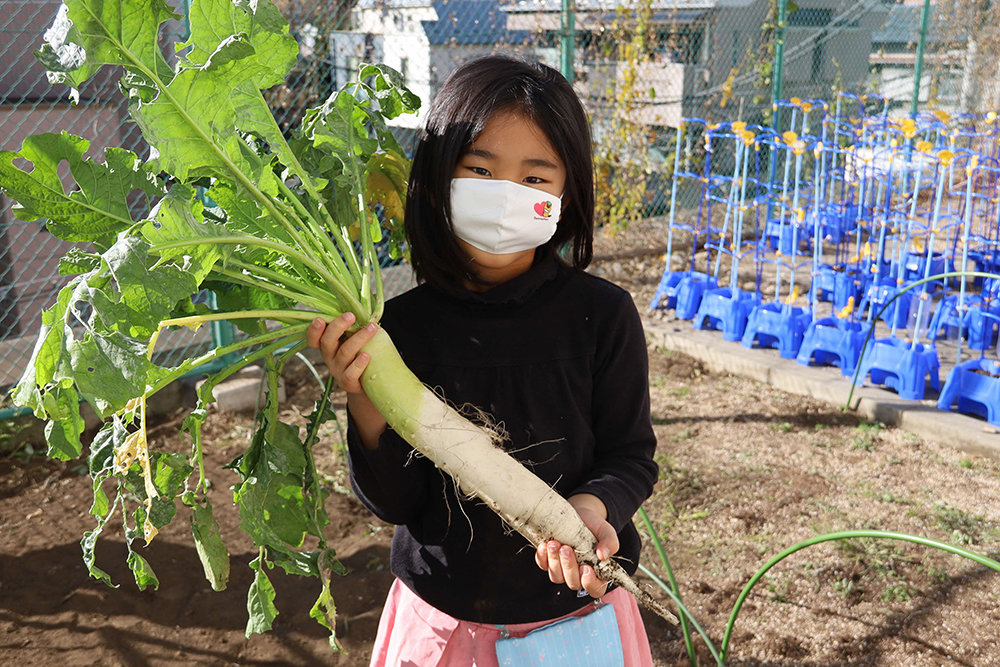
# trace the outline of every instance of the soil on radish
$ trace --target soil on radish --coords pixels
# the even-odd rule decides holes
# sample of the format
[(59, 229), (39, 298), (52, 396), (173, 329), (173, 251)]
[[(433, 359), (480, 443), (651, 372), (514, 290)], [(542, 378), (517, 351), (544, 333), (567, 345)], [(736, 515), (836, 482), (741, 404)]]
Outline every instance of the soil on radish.
[[(229, 590), (215, 594), (203, 577), (190, 537), (185, 508), (143, 553), (160, 578), (160, 589), (138, 592), (127, 569), (121, 531), (108, 527), (97, 551), (98, 563), (121, 587), (114, 590), (88, 578), (80, 558), (79, 538), (93, 527), (90, 486), (80, 463), (17, 458), (0, 461), (0, 664), (66, 665), (367, 665), (383, 599), (391, 582), (388, 557), (392, 528), (369, 515), (347, 490), (335, 425), (328, 425), (318, 457), (330, 489), (328, 538), (352, 572), (332, 583), (345, 655), (331, 653), (324, 632), (307, 614), (319, 589), (318, 581), (271, 572), (280, 612), (272, 633), (245, 638), (245, 597), (253, 548), (239, 526), (229, 487), (237, 477), (219, 469), (245, 448), (253, 417), (213, 413), (205, 423), (206, 459), (215, 483), (211, 492), (221, 530), (234, 558)], [(957, 542), (996, 558), (1000, 549), (1000, 466), (893, 429), (859, 423), (856, 416), (740, 378), (708, 373), (693, 359), (651, 348), (651, 397), (662, 477), (646, 507), (670, 555), (686, 603), (718, 644), (733, 604), (746, 580), (774, 554), (807, 536), (847, 528), (881, 528)], [(908, 544), (857, 541), (810, 547), (776, 566), (751, 594), (736, 625), (728, 665), (841, 665), (1000, 666), (1000, 575), (962, 559)], [(659, 256), (597, 263), (594, 268), (631, 290), (641, 310), (651, 297), (663, 265)], [(688, 664), (680, 633), (652, 614), (644, 613), (656, 665)], [(302, 366), (289, 369), (285, 415), (303, 424), (320, 387)], [(189, 446), (175, 435), (177, 413), (151, 434), (151, 446), (180, 451)], [(629, 233), (629, 247), (654, 244), (641, 226)], [(595, 252), (610, 252), (626, 242), (598, 237)], [(655, 572), (663, 574), (654, 550), (645, 548), (642, 561)], [(703, 665), (710, 658), (697, 639)]]

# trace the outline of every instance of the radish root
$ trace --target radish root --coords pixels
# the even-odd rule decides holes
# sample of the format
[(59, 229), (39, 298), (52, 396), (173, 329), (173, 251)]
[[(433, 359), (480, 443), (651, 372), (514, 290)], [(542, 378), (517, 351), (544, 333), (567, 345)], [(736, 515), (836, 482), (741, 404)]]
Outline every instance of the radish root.
[(614, 560), (600, 561), (596, 554), (597, 540), (570, 503), (500, 446), (497, 441), (502, 433), (480, 410), (474, 411), (478, 421), (486, 421), (486, 426), (472, 422), (426, 387), (406, 367), (387, 334), (380, 328), (363, 349), (370, 354), (370, 363), (360, 378), (366, 393), (394, 431), (451, 477), (462, 494), (478, 498), (485, 503), (508, 525), (536, 546), (551, 539), (574, 548), (579, 563), (590, 565), (602, 580), (614, 583), (629, 592), (642, 604), (672, 624), (679, 624), (678, 619), (633, 579)]

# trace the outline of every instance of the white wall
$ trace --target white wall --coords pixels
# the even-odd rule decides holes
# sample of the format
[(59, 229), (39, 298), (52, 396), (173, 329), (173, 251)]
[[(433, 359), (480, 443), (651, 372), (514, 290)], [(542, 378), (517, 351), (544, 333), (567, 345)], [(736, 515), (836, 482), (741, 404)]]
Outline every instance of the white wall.
[[(421, 25), (421, 21), (436, 21), (438, 17), (433, 7), (429, 5), (423, 6), (392, 8), (384, 10), (367, 8), (356, 10), (353, 16), (354, 30), (331, 33), (331, 47), (334, 54), (338, 88), (348, 81), (341, 81), (351, 61), (364, 60), (366, 50), (370, 59), (402, 72), (405, 68), (407, 87), (420, 98), (425, 109), (430, 99), (432, 75), (431, 48)], [(394, 120), (393, 124), (400, 127), (416, 128), (422, 125), (422, 116), (418, 114), (403, 116)], [(356, 72), (350, 72), (352, 79), (356, 76)]]

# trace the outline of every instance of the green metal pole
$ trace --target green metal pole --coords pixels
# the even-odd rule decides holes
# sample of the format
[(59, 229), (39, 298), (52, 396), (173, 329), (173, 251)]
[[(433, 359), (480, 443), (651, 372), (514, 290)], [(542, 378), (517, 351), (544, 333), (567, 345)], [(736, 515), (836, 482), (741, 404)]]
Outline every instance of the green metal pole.
[[(786, 30), (787, 0), (777, 0), (778, 8), (778, 15), (777, 19), (775, 53), (772, 74), (772, 126), (777, 133), (781, 134), (780, 123), (781, 107), (777, 104), (783, 95), (783, 80), (784, 46)], [(770, 149), (768, 184), (769, 194), (773, 187), (777, 155), (774, 145)], [(773, 197), (769, 196), (766, 215), (769, 221), (773, 210)]]
[(783, 80), (784, 48), (786, 33), (787, 0), (778, 0), (778, 12), (775, 51), (772, 79), (772, 106), (773, 114), (772, 127), (780, 133), (780, 108), (776, 103), (783, 98)]
[(560, 68), (562, 75), (572, 84), (574, 80), (574, 63), (575, 29), (575, 0), (562, 0), (560, 42), (561, 49), (560, 60)]
[(918, 106), (923, 68), (923, 63), (928, 32), (929, 28), (930, 8), (930, 0), (924, 0), (921, 12), (919, 41), (917, 47), (915, 63), (915, 77), (913, 93), (911, 104), (911, 117), (915, 118), (918, 112)]
[(9, 408), (0, 409), (0, 422), (18, 418), (32, 414), (33, 411), (29, 408), (25, 407), (13, 407)]

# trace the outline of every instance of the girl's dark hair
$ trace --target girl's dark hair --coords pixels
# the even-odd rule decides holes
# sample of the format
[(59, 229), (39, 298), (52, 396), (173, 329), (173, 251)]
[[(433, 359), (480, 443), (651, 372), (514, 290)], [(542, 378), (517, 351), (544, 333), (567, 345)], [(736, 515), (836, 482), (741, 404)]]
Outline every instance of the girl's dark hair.
[(431, 106), (413, 160), (405, 212), (405, 231), (417, 280), (451, 292), (470, 278), (466, 267), (468, 261), (453, 232), (450, 217), (450, 188), (453, 172), (460, 158), (496, 112), (515, 111), (525, 114), (540, 128), (565, 165), (567, 178), (562, 200), (562, 213), (555, 235), (540, 248), (540, 253), (559, 257), (560, 248), (572, 243), (571, 264), (586, 269), (592, 258), (594, 205), (592, 156), (589, 124), (584, 109), (568, 81), (557, 71), (543, 64), (527, 62), (504, 56), (490, 56), (466, 62), (450, 75)]

